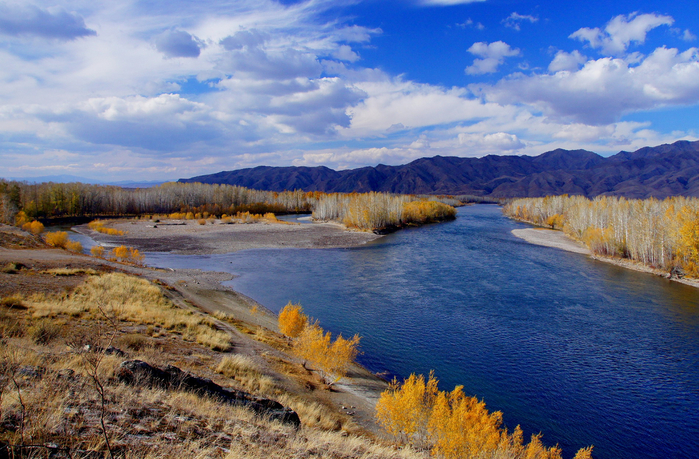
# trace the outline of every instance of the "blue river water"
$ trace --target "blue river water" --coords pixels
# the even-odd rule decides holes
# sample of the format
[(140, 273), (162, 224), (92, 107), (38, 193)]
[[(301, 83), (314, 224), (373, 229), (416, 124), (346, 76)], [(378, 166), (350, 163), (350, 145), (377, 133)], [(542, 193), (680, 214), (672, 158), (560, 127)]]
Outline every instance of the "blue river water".
[(301, 303), (306, 313), (319, 320), (323, 327), (335, 333), (362, 335), (360, 362), (371, 370), (401, 377), (434, 370), (444, 390), (463, 384), (465, 392), (484, 400), (490, 410), (502, 410), (505, 424), (511, 429), (520, 424), (526, 435), (542, 432), (545, 445), (560, 444), (565, 458), (571, 458), (579, 447), (593, 445), (595, 458), (699, 458), (699, 289), (589, 259), (585, 256), (526, 243), (512, 235), (510, 230), (527, 226), (505, 218), (497, 206), (479, 205), (461, 208), (455, 221), (399, 231), (361, 247), (349, 249), (282, 249), (250, 250), (226, 255), (188, 256), (147, 252), (146, 263), (153, 266), (227, 271), (239, 276), (228, 284), (276, 312), (290, 301)]

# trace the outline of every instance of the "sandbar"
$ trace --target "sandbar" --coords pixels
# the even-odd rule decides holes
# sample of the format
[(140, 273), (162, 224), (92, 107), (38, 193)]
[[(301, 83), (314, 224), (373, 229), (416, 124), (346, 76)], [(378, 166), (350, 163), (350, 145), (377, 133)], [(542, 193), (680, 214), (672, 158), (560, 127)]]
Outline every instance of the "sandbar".
[(111, 236), (91, 230), (85, 225), (78, 226), (73, 229), (87, 235), (104, 246), (126, 245), (148, 252), (167, 252), (190, 255), (223, 254), (242, 250), (264, 248), (348, 248), (362, 245), (382, 236), (369, 232), (353, 231), (335, 223), (325, 223), (297, 224), (281, 222), (266, 222), (226, 224), (218, 220), (211, 220), (202, 226), (195, 220), (171, 220), (160, 222), (144, 220), (109, 221), (105, 226), (127, 232), (122, 236)]

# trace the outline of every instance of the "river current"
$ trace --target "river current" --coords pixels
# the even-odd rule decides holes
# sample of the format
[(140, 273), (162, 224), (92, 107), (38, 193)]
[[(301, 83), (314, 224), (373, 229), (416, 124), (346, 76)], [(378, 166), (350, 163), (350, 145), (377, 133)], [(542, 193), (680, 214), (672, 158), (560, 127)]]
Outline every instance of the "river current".
[(594, 445), (594, 458), (693, 458), (699, 456), (699, 289), (590, 259), (584, 255), (531, 245), (513, 236), (510, 230), (527, 226), (505, 218), (497, 206), (479, 205), (461, 208), (455, 221), (399, 231), (361, 247), (349, 249), (265, 249), (221, 255), (200, 256), (146, 253), (146, 263), (151, 266), (226, 271), (238, 276), (228, 285), (277, 312), (289, 301), (302, 303), (304, 311), (334, 333), (362, 335), (360, 362), (373, 371), (401, 378), (434, 370), (443, 390), (462, 384), (466, 393), (484, 400), (490, 410), (502, 410), (505, 424), (511, 429), (520, 424), (526, 435), (541, 432), (546, 445), (560, 444), (567, 459), (580, 447)]

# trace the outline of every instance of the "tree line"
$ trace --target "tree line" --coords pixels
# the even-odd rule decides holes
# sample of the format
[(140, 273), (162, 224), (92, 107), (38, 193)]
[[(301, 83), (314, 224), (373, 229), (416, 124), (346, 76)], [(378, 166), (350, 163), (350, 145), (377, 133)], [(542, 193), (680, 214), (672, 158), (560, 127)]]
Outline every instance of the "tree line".
[[(77, 183), (43, 183), (37, 184), (0, 180), (0, 222), (16, 225), (18, 216), (23, 222), (41, 219), (45, 221), (62, 217), (97, 217), (138, 216), (150, 214), (193, 213), (221, 216), (248, 212), (252, 214), (277, 213), (312, 213), (316, 219), (337, 221), (364, 230), (383, 230), (388, 228), (453, 218), (456, 212), (449, 204), (461, 204), (458, 200), (447, 197), (424, 197), (379, 193), (351, 194), (293, 191), (278, 192), (255, 190), (239, 186), (195, 183), (167, 183), (156, 187), (131, 189), (112, 186)], [(415, 202), (436, 202), (428, 205), (404, 205)]]
[(627, 258), (673, 273), (682, 271), (693, 277), (699, 277), (699, 198), (673, 197), (662, 200), (653, 198), (641, 200), (602, 196), (593, 200), (580, 196), (550, 196), (552, 197), (515, 199), (503, 207), (504, 213), (510, 217), (537, 225), (561, 230), (574, 239), (585, 243), (593, 254)]

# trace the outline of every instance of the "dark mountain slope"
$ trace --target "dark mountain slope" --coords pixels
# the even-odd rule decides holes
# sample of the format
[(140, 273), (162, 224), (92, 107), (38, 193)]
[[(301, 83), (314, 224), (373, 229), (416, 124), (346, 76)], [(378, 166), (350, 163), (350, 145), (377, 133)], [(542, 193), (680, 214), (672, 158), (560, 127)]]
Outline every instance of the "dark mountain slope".
[(251, 188), (277, 191), (299, 189), (308, 191), (343, 192), (358, 192), (379, 191), (412, 194), (470, 194), (497, 197), (534, 197), (559, 194), (580, 194), (588, 196), (615, 195), (632, 198), (665, 197), (674, 195), (699, 196), (699, 142), (679, 141), (674, 143), (652, 147), (645, 147), (634, 152), (621, 152), (608, 158), (583, 150), (570, 151), (559, 149), (534, 157), (489, 155), (482, 158), (442, 157), (422, 158), (404, 165), (367, 167), (351, 170), (335, 171), (325, 167), (260, 167), (225, 172), (180, 180), (180, 182), (223, 183)]

